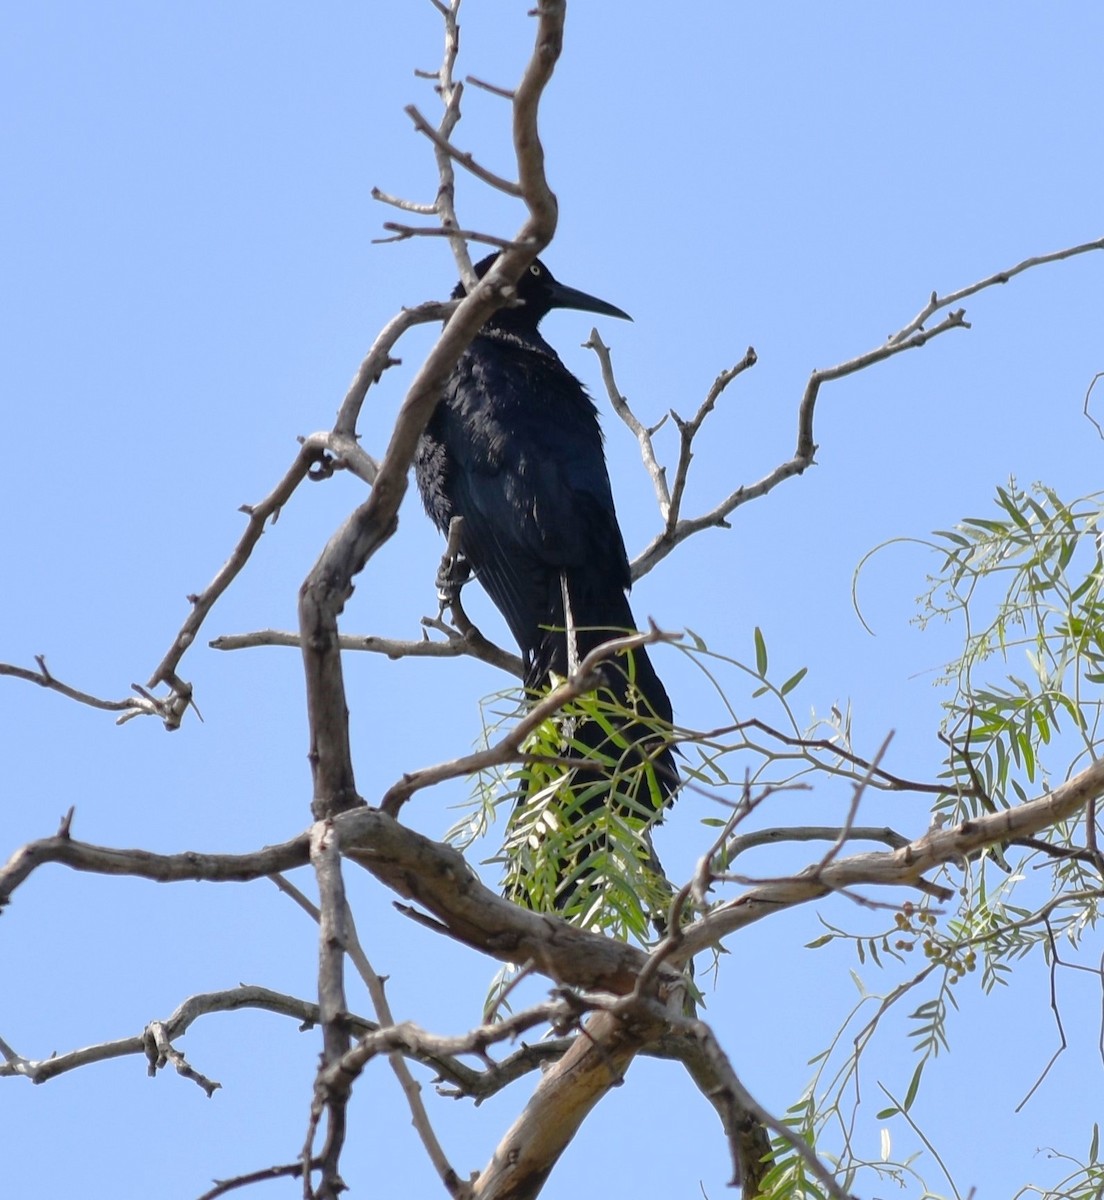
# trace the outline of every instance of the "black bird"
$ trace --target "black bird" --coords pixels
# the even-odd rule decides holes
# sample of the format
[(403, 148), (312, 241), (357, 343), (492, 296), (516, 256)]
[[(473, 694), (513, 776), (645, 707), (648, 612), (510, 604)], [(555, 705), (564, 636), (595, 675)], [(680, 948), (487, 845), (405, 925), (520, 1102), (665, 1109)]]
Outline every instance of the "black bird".
[[(597, 646), (636, 627), (626, 594), (631, 584), (629, 564), (612, 497), (596, 406), (537, 328), (553, 308), (573, 309), (631, 320), (621, 309), (558, 282), (540, 260), (534, 260), (517, 286), (518, 306), (501, 308), (492, 315), (454, 368), (419, 444), (415, 460), (417, 482), (427, 513), (446, 536), (453, 516), (463, 516), (461, 579), (470, 570), (502, 613), (523, 654), (526, 687), (535, 692), (569, 671), (567, 627), (573, 627), (578, 661)], [(643, 647), (603, 666), (603, 685), (618, 703), (641, 715), (641, 723), (626, 719), (617, 733), (630, 747), (626, 765), (651, 757), (662, 804), (671, 798), (678, 781), (672, 751), (656, 733), (657, 722), (671, 723), (671, 702)], [(618, 761), (625, 754), (595, 722), (585, 722), (576, 730), (575, 740)], [(638, 786), (632, 799), (655, 807), (655, 795)], [(484, 277), (498, 255), (492, 255), (475, 265), (476, 276)], [(458, 283), (453, 298), (466, 294)]]

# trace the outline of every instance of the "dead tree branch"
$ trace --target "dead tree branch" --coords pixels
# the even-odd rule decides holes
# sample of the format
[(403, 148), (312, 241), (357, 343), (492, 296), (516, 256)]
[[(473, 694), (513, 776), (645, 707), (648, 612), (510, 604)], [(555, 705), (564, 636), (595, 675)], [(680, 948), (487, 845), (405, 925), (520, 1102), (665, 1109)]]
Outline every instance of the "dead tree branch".
[(683, 931), (683, 945), (672, 961), (683, 962), (724, 936), (770, 913), (857, 885), (916, 886), (934, 868), (959, 861), (981, 848), (1032, 834), (1071, 817), (1104, 793), (1104, 760), (1100, 760), (1042, 797), (996, 813), (982, 815), (947, 828), (933, 828), (908, 844), (891, 851), (863, 853), (837, 859), (826, 866), (815, 864), (788, 878), (762, 883), (731, 901), (724, 902)]
[(535, 49), (514, 100), (514, 140), (521, 186), (529, 215), (515, 240), (523, 249), (506, 249), (481, 283), (461, 301), (412, 383), (401, 408), (369, 499), (334, 534), (300, 592), (300, 624), (306, 676), (315, 817), (330, 816), (362, 803), (357, 793), (348, 737), (347, 711), (336, 622), (352, 589), (352, 581), (376, 551), (393, 535), (417, 441), (437, 402), (446, 377), (487, 317), (506, 300), (525, 267), (552, 240), (558, 207), (544, 175), (544, 157), (537, 130), (538, 103), (561, 50), (565, 7), (561, 0), (548, 0), (540, 6)]
[[(421, 619), (424, 626), (444, 633), (446, 640), (411, 640), (387, 638), (373, 635), (339, 634), (338, 644), (342, 651), (364, 652), (380, 654), (393, 661), (410, 657), (439, 658), (471, 657), (498, 668), (519, 679), (524, 678), (524, 668), (520, 657), (491, 642), (474, 626), (462, 631), (449, 626), (437, 618), (426, 617)], [(210, 648), (227, 651), (266, 646), (301, 648), (300, 636), (296, 632), (267, 629), (241, 634), (222, 635), (209, 642)]]
[(672, 640), (671, 636), (654, 629), (648, 633), (612, 639), (589, 652), (571, 677), (538, 702), (493, 746), (445, 763), (407, 773), (385, 793), (380, 805), (382, 811), (396, 817), (403, 804), (417, 791), (450, 779), (467, 776), (496, 766), (524, 761), (523, 744), (534, 730), (569, 703), (593, 690), (602, 681), (596, 670), (601, 663), (621, 653), (660, 642)]
[[(923, 325), (933, 314), (985, 289), (1006, 282), (1030, 268), (1104, 248), (1104, 238), (1027, 260), (940, 298), (934, 291), (928, 303), (915, 317), (882, 344), (836, 366), (812, 371), (799, 405), (797, 442), (793, 455), (753, 483), (740, 485), (710, 510), (694, 518), (684, 518), (678, 515), (697, 428), (688, 423), (689, 440), (683, 440), (676, 480), (670, 485), (671, 503), (664, 512), (663, 491), (657, 490), (665, 526), (631, 563), (634, 581), (650, 571), (683, 541), (706, 528), (725, 528), (730, 514), (743, 504), (761, 497), (789, 478), (803, 474), (814, 462), (817, 447), (814, 436), (815, 405), (822, 385), (868, 368), (908, 349), (918, 348), (951, 329), (970, 327), (963, 309), (951, 310), (936, 326), (924, 330)], [(654, 482), (664, 468), (648, 466), (646, 453), (644, 459)], [(703, 421), (711, 407), (708, 396), (699, 413)], [(748, 357), (733, 370), (741, 370), (749, 364)], [(714, 387), (726, 378), (722, 373)]]
[[(242, 985), (232, 989), (194, 995), (183, 1001), (167, 1019), (150, 1023), (147, 1029), (156, 1025), (164, 1038), (171, 1042), (183, 1036), (194, 1022), (204, 1015), (250, 1009), (267, 1011), (295, 1019), (305, 1026), (316, 1025), (320, 1019), (318, 1006), (302, 999), (253, 985)], [(39, 1085), (80, 1067), (121, 1057), (147, 1054), (147, 1036), (143, 1033), (37, 1059), (26, 1059), (0, 1039), (0, 1053), (5, 1061), (0, 1064), (0, 1078), (22, 1076)], [(359, 1033), (370, 1032), (376, 1027), (358, 1016), (351, 1019), (352, 1028)]]

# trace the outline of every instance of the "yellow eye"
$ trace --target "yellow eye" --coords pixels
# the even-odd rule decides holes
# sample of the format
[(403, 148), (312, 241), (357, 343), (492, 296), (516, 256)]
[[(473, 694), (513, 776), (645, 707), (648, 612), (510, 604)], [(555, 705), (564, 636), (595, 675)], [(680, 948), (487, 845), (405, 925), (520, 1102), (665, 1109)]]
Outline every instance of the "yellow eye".
[(532, 263), (529, 268), (530, 273), (535, 276), (539, 276), (541, 273), (541, 269), (538, 263)]

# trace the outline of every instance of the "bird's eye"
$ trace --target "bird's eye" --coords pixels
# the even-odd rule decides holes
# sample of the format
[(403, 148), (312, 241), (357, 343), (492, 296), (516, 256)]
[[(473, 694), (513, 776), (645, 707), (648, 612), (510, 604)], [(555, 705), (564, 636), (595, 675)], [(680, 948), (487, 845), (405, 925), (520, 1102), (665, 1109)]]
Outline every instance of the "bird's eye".
[(541, 269), (538, 263), (532, 263), (529, 268), (530, 273), (535, 276), (539, 276), (541, 273)]

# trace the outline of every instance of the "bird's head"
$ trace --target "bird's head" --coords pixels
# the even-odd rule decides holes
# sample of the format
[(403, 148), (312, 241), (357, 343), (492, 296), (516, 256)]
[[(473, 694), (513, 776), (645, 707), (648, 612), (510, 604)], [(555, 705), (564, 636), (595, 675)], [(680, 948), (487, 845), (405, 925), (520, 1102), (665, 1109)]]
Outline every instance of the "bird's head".
[[(628, 320), (633, 319), (622, 310), (593, 296), (559, 282), (539, 259), (534, 259), (517, 284), (518, 306), (500, 308), (488, 321), (489, 326), (526, 329), (535, 331), (541, 320), (553, 309), (573, 309)], [(495, 252), (474, 265), (475, 274), (482, 280), (499, 256)], [(460, 299), (466, 294), (461, 282), (453, 291), (453, 298)]]

